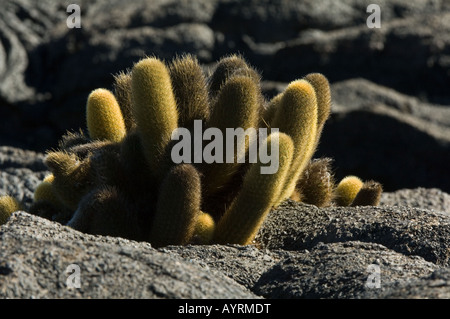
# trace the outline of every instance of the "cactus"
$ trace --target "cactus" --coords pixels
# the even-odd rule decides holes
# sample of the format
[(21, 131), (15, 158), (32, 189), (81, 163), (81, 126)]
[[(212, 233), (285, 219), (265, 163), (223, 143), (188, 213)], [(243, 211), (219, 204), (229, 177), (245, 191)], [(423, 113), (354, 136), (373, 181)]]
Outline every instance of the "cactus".
[[(88, 233), (117, 236), (148, 241), (156, 247), (174, 244), (209, 244), (216, 243), (251, 244), (264, 220), (272, 208), (288, 198), (319, 206), (369, 204), (378, 203), (382, 185), (370, 182), (364, 183), (355, 177), (344, 179), (335, 189), (330, 159), (312, 160), (324, 125), (330, 113), (331, 103), (329, 83), (322, 74), (309, 74), (304, 78), (291, 82), (285, 90), (267, 103), (261, 91), (259, 73), (247, 64), (241, 56), (233, 55), (221, 59), (210, 77), (205, 76), (196, 58), (189, 55), (175, 58), (169, 65), (154, 57), (148, 57), (136, 63), (130, 72), (117, 74), (114, 79), (114, 94), (104, 89), (94, 90), (89, 97), (86, 108), (89, 137), (82, 132), (66, 133), (59, 145), (59, 149), (48, 153), (46, 163), (53, 175), (36, 189), (32, 212), (65, 223), (69, 226)], [(263, 162), (260, 156), (255, 163), (250, 161), (250, 140), (246, 139), (241, 148), (232, 149), (231, 155), (233, 162), (214, 163), (198, 162), (194, 152), (190, 158), (192, 163), (174, 163), (170, 158), (172, 146), (171, 134), (179, 127), (195, 134), (197, 119), (201, 122), (201, 134), (212, 128), (219, 129), (224, 136), (221, 146), (226, 150), (228, 128), (250, 129), (269, 128), (269, 137), (257, 136), (263, 142), (261, 147), (278, 149), (278, 170), (272, 174), (262, 174)]]
[(271, 143), (276, 143), (279, 150), (279, 156), (278, 171), (274, 174), (261, 174), (260, 169), (260, 162), (250, 168), (245, 177), (241, 191), (231, 205), (219, 222), (217, 226), (214, 238), (214, 242), (220, 243), (243, 244), (250, 244), (271, 208), (276, 202), (282, 190), (293, 159), (294, 147), (292, 140), (288, 135), (281, 133), (273, 133), (267, 139), (264, 146), (271, 150)]
[(169, 71), (163, 62), (155, 58), (146, 58), (135, 64), (132, 70), (132, 82), (133, 114), (136, 119), (137, 129), (141, 137), (145, 156), (148, 164), (154, 175), (162, 178), (164, 174), (170, 168), (165, 166), (164, 160), (168, 145), (170, 141), (172, 132), (178, 127), (178, 115), (176, 102), (172, 87)]
[(126, 130), (124, 120), (118, 103), (113, 93), (105, 89), (96, 89), (89, 95), (86, 110), (86, 120), (89, 134), (92, 139), (106, 140), (118, 142), (125, 136)]
[(0, 225), (1, 225), (5, 224), (12, 213), (14, 212), (22, 209), (22, 205), (14, 198), (10, 196), (4, 195), (5, 196), (0, 196)]
[(82, 160), (74, 154), (70, 154), (65, 152), (50, 152), (47, 156), (45, 162), (46, 164), (52, 172), (54, 179), (52, 183), (55, 194), (60, 201), (68, 208), (74, 210), (76, 209), (81, 198), (91, 189), (93, 182), (92, 173), (90, 169), (90, 158)]
[(150, 232), (149, 240), (154, 246), (158, 247), (173, 244), (187, 244), (190, 240), (194, 233), (198, 218), (200, 213), (201, 193), (200, 178), (198, 173), (192, 165), (188, 164), (181, 164), (172, 168), (164, 180), (161, 186), (152, 228)]
[(363, 185), (361, 179), (356, 176), (347, 176), (340, 181), (336, 188), (335, 193), (336, 201), (337, 205), (342, 206), (349, 206), (353, 201)]
[(319, 73), (311, 73), (313, 74), (308, 74), (305, 78), (313, 87), (316, 93), (318, 114), (317, 115), (317, 129), (315, 147), (317, 147), (324, 125), (330, 114), (331, 110), (331, 95), (329, 83), (325, 76)]
[(130, 204), (116, 187), (112, 186), (105, 186), (95, 189), (84, 196), (73, 216), (67, 225), (78, 230), (97, 235), (105, 235), (121, 237), (138, 240), (142, 240), (138, 228), (139, 223), (135, 215), (129, 214)]
[(213, 74), (211, 76), (209, 80), (209, 84), (210, 98), (214, 99), (228, 79), (233, 76), (233, 74), (240, 70), (248, 70), (249, 68), (247, 64), (244, 59), (240, 56), (236, 55), (232, 55), (223, 58), (218, 62)]
[(297, 181), (296, 190), (293, 196), (291, 194), (291, 199), (320, 207), (330, 206), (334, 198), (334, 178), (331, 169), (331, 158), (322, 158), (313, 160), (309, 163), (300, 179)]
[(55, 191), (53, 183), (54, 181), (54, 177), (51, 173), (50, 175), (46, 176), (43, 181), (39, 184), (35, 190), (34, 195), (33, 204), (30, 208), (29, 213), (42, 217), (65, 224), (68, 222), (72, 215), (70, 209), (68, 209), (58, 197)]
[(211, 242), (213, 238), (215, 231), (215, 226), (216, 228), (215, 222), (212, 216), (204, 212), (200, 212), (197, 221), (192, 239), (192, 242), (198, 244), (207, 244)]
[(379, 205), (380, 200), (382, 191), (382, 186), (380, 183), (371, 180), (364, 183), (362, 187), (352, 202), (350, 206), (375, 206)]
[(238, 160), (239, 158), (244, 159), (249, 145), (249, 141), (241, 141), (244, 143), (241, 148), (238, 144), (234, 152), (233, 163), (227, 162), (225, 155), (229, 139), (234, 138), (232, 134), (226, 132), (226, 128), (241, 128), (245, 131), (250, 128), (256, 127), (258, 120), (258, 110), (257, 87), (251, 78), (243, 76), (236, 76), (229, 79), (223, 86), (219, 94), (208, 122), (208, 126), (218, 128), (225, 133), (222, 148), (224, 151), (223, 163), (213, 163), (205, 166), (204, 190), (209, 194), (213, 194), (219, 190), (222, 186), (228, 183), (238, 170), (241, 164)]
[(50, 202), (56, 206), (60, 206), (59, 207), (63, 206), (61, 202), (58, 198), (53, 189), (52, 184), (54, 177), (53, 175), (49, 175), (50, 177), (51, 178), (47, 178), (36, 187), (34, 194), (34, 202), (42, 201), (46, 201)]
[(126, 131), (128, 132), (134, 129), (136, 125), (135, 120), (133, 116), (132, 110), (131, 81), (131, 76), (130, 72), (120, 72), (114, 76), (114, 94), (119, 105), (123, 118), (125, 126)]
[(208, 97), (208, 92), (206, 79), (200, 66), (196, 58), (195, 57), (188, 55), (181, 58), (177, 58), (170, 64), (169, 69), (171, 80), (179, 114), (179, 127), (192, 128), (193, 126), (194, 120), (202, 120), (204, 123), (209, 117), (210, 109)]
[(312, 157), (315, 150), (315, 145), (317, 130), (317, 104), (316, 95), (313, 87), (306, 80), (298, 80), (290, 83), (284, 92), (272, 123), (272, 127), (278, 127), (280, 131), (289, 135), (292, 139), (294, 143), (294, 150), (292, 166), (289, 171), (286, 183), (277, 201), (277, 204), (286, 199), (294, 192), (297, 181), (308, 163)]

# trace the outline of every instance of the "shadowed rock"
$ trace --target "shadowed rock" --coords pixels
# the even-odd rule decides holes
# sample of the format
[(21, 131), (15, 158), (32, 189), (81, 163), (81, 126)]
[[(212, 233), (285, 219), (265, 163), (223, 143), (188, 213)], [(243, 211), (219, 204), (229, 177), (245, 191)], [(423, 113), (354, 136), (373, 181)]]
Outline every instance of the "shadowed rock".
[(292, 201), (287, 201), (277, 209), (271, 212), (259, 232), (255, 240), (264, 247), (270, 249), (300, 250), (312, 248), (320, 242), (327, 243), (332, 243), (350, 241), (359, 241), (377, 243), (404, 255), (416, 255), (436, 264), (449, 267), (450, 263), (448, 252), (450, 241), (450, 218), (444, 214), (427, 210), (408, 207), (336, 207), (320, 209), (311, 205), (298, 204)]
[[(222, 298), (226, 299), (243, 298), (256, 298), (256, 296), (240, 285), (226, 277), (216, 273), (212, 274), (197, 266), (154, 250), (148, 243), (139, 243), (117, 238), (99, 237), (83, 234), (44, 219), (21, 212), (15, 212), (6, 224), (0, 227), (0, 297), (5, 298), (162, 298), (168, 299), (193, 298)], [(79, 266), (81, 288), (68, 290), (67, 281), (70, 274), (66, 272), (67, 267), (73, 264)]]

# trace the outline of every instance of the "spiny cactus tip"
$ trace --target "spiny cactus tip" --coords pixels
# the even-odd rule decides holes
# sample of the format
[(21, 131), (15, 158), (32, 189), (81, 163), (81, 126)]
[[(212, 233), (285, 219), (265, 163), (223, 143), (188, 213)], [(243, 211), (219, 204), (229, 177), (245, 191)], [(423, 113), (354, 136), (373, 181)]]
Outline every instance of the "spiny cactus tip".
[(197, 222), (194, 232), (194, 234), (193, 238), (196, 244), (197, 243), (202, 244), (206, 244), (210, 243), (213, 237), (215, 229), (215, 222), (211, 215), (202, 212), (199, 216)]
[(371, 181), (364, 182), (364, 184), (356, 196), (351, 205), (352, 206), (375, 206), (379, 205), (380, 200), (383, 189), (381, 184), (375, 181)]
[(89, 95), (86, 108), (86, 120), (89, 134), (92, 139), (107, 140), (115, 142), (122, 140), (126, 133), (125, 125), (122, 113), (119, 105), (113, 93), (108, 90), (99, 88), (95, 90)]
[(337, 205), (342, 206), (349, 206), (353, 201), (360, 190), (363, 186), (364, 183), (356, 176), (348, 176), (343, 178), (338, 185), (335, 190), (335, 194), (336, 198), (335, 198)]
[(14, 198), (10, 196), (4, 195), (5, 196), (0, 196), (0, 225), (3, 225), (8, 219), (12, 213), (21, 209), (21, 206), (19, 202)]

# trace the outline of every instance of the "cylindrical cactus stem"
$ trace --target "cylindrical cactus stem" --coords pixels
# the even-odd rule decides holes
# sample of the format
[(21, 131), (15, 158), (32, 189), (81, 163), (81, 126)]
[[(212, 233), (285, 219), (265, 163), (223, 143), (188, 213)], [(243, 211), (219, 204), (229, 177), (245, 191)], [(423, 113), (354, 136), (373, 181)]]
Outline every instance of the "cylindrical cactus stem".
[(94, 181), (89, 157), (81, 161), (76, 155), (63, 152), (50, 152), (44, 161), (51, 171), (54, 177), (52, 184), (52, 188), (55, 194), (62, 203), (68, 208), (74, 211), (77, 207), (80, 199), (92, 189)]
[(356, 176), (347, 176), (341, 180), (335, 190), (335, 201), (338, 206), (349, 206), (354, 200), (356, 196), (363, 186), (364, 183)]
[(124, 121), (120, 107), (113, 93), (105, 89), (96, 89), (89, 95), (86, 108), (86, 121), (89, 134), (92, 139), (106, 140), (116, 142), (121, 141), (126, 134), (126, 130)]
[(0, 196), (0, 225), (2, 225), (6, 223), (11, 214), (22, 209), (22, 207), (21, 203), (11, 196), (5, 195), (4, 196)]
[(167, 157), (167, 148), (171, 140), (172, 133), (178, 126), (178, 115), (176, 102), (168, 69), (163, 62), (155, 58), (145, 58), (133, 66), (132, 73), (132, 89), (133, 113), (136, 120), (138, 131), (141, 138), (145, 156), (153, 175), (162, 178), (170, 168), (171, 164)]
[(54, 175), (50, 175), (44, 179), (44, 181), (39, 184), (36, 188), (34, 194), (34, 202), (45, 201), (49, 202), (56, 207), (60, 207), (60, 208), (64, 207), (64, 206), (55, 193), (55, 192), (52, 185), (54, 179)]
[(366, 181), (363, 185), (354, 199), (351, 206), (375, 206), (379, 205), (381, 197), (382, 191), (382, 185), (375, 181)]
[(123, 117), (125, 126), (127, 132), (131, 131), (136, 125), (135, 120), (133, 116), (132, 105), (132, 95), (131, 78), (131, 74), (128, 70), (128, 72), (121, 72), (114, 76), (114, 94), (120, 107)]
[(318, 145), (319, 141), (324, 125), (330, 114), (331, 110), (331, 92), (329, 82), (325, 76), (319, 73), (311, 73), (304, 78), (313, 86), (316, 93), (318, 112), (317, 132), (316, 141), (316, 146)]
[(143, 240), (138, 220), (137, 215), (129, 213), (134, 210), (133, 204), (126, 199), (117, 187), (111, 186), (103, 186), (93, 190), (84, 196), (73, 216), (66, 225), (80, 231), (92, 234), (99, 235), (121, 237), (137, 240)]
[(194, 234), (192, 237), (192, 242), (195, 244), (210, 244), (213, 238), (215, 229), (215, 222), (212, 216), (206, 213), (201, 212), (198, 218), (197, 223), (195, 227)]
[(169, 70), (173, 89), (177, 104), (179, 115), (179, 127), (191, 129), (194, 124), (194, 120), (201, 120), (204, 122), (208, 119), (210, 110), (209, 103), (206, 79), (200, 66), (197, 59), (189, 54), (180, 58), (174, 59), (169, 66)]
[(284, 189), (277, 202), (279, 204), (285, 199), (289, 198), (294, 191), (298, 179), (313, 155), (316, 147), (317, 123), (317, 103), (315, 91), (311, 84), (305, 80), (297, 80), (290, 83), (284, 92), (276, 112), (274, 120), (272, 124), (272, 128), (278, 128), (280, 132), (286, 133), (292, 138), (295, 147), (292, 166), (288, 175)]
[[(258, 90), (257, 86), (252, 79), (246, 76), (236, 76), (229, 79), (221, 89), (214, 107), (212, 111), (208, 122), (208, 126), (220, 130), (223, 135), (222, 151), (223, 157), (220, 159), (223, 163), (217, 161), (202, 166), (204, 189), (208, 196), (220, 190), (226, 184), (230, 181), (239, 168), (246, 160), (246, 154), (251, 141), (255, 146), (256, 137), (257, 133), (255, 129), (258, 123), (258, 112), (259, 108), (258, 99)], [(234, 149), (230, 148), (234, 145)]]
[(278, 198), (285, 183), (285, 180), (291, 165), (294, 148), (292, 140), (288, 135), (281, 133), (272, 133), (266, 140), (262, 147), (267, 147), (267, 149), (273, 149), (272, 143), (276, 143), (275, 148), (278, 148), (278, 171), (273, 174), (261, 174), (262, 165), (260, 161), (252, 165), (245, 176), (241, 190), (224, 215), (217, 224), (213, 242), (221, 244), (250, 244), (273, 206)]
[(190, 164), (179, 164), (170, 170), (161, 185), (155, 214), (149, 236), (149, 241), (153, 246), (158, 247), (169, 245), (183, 245), (189, 243), (194, 233), (200, 213), (201, 193), (200, 177), (196, 169)]
[(232, 77), (235, 72), (240, 69), (247, 69), (248, 65), (242, 57), (237, 55), (229, 55), (231, 56), (224, 57), (218, 62), (209, 80), (209, 89), (212, 99), (216, 96), (222, 87), (227, 81), (228, 79)]
[(67, 150), (75, 148), (92, 142), (92, 141), (89, 137), (85, 135), (81, 128), (78, 132), (68, 131), (64, 134), (58, 143), (58, 148), (61, 150), (67, 151)]
[(43, 182), (40, 183), (35, 190), (33, 203), (30, 207), (28, 211), (31, 214), (39, 216), (62, 224), (66, 224), (73, 214), (73, 211), (67, 208), (59, 198), (56, 193), (53, 186), (54, 178), (54, 174), (49, 174), (44, 178)]
[(279, 106), (282, 99), (283, 93), (280, 93), (274, 97), (269, 101), (264, 109), (261, 113), (260, 117), (260, 122), (259, 127), (264, 127), (271, 128), (276, 112)]

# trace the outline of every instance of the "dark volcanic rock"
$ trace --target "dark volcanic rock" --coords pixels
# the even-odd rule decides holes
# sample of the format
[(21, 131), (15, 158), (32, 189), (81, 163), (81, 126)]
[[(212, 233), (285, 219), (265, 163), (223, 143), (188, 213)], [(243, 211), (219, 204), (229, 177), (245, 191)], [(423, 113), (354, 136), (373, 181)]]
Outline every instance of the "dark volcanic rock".
[[(301, 298), (378, 298), (418, 296), (423, 297), (441, 297), (449, 295), (448, 268), (443, 268), (418, 256), (407, 256), (378, 244), (351, 240), (326, 244), (319, 242), (308, 250), (291, 251), (275, 249), (269, 250), (252, 247), (215, 245), (207, 246), (171, 246), (155, 250), (147, 243), (141, 243), (118, 238), (88, 235), (23, 212), (16, 212), (0, 230), (0, 296), (11, 298), (190, 298)], [(77, 289), (67, 289), (68, 265), (79, 265), (81, 287)], [(373, 276), (374, 270), (379, 270), (379, 287), (373, 285), (377, 283)], [(412, 286), (410, 293), (404, 292)]]
[(444, 214), (427, 210), (408, 207), (336, 207), (320, 209), (311, 205), (299, 204), (289, 200), (271, 212), (260, 230), (256, 239), (263, 247), (270, 249), (276, 249), (295, 250), (310, 249), (320, 242), (329, 243), (352, 241), (360, 241), (380, 244), (401, 254), (421, 256), (426, 260), (439, 265), (450, 266), (448, 249), (450, 242), (450, 218)]
[(184, 247), (176, 246), (170, 246), (160, 249), (160, 251), (180, 256), (186, 260), (196, 263), (205, 268), (215, 270), (229, 277), (248, 288), (252, 289), (261, 276), (273, 266), (283, 260), (289, 257), (289, 253), (280, 250), (276, 251), (262, 250), (258, 249), (253, 246), (243, 246), (235, 245), (231, 246), (217, 245), (208, 245), (206, 246), (188, 246)]
[(326, 124), (316, 156), (325, 156), (334, 158), (337, 178), (339, 179), (347, 175), (357, 175), (364, 179), (373, 179), (382, 183), (386, 191), (392, 191), (404, 188), (415, 188), (420, 187), (431, 188), (435, 187), (450, 192), (450, 181), (442, 177), (450, 173), (450, 108), (421, 102), (416, 98), (409, 97), (387, 88), (362, 79), (356, 79), (332, 84), (333, 112)]
[[(82, 234), (52, 222), (18, 211), (9, 219), (8, 223), (0, 227), (0, 297), (5, 298), (176, 298), (257, 298), (240, 285), (226, 277), (216, 273), (212, 274), (195, 265), (180, 260), (152, 249), (149, 244), (129, 241), (116, 238), (98, 237)], [(79, 266), (81, 287), (77, 289), (69, 289), (66, 282), (69, 275), (65, 269), (72, 264)]]
[(0, 146), (0, 195), (9, 195), (14, 197), (25, 204), (26, 208), (33, 201), (33, 193), (38, 185), (48, 173), (47, 169), (43, 162), (44, 158), (43, 154), (6, 146)]
[[(22, 212), (16, 212), (0, 230), (0, 293), (1, 297), (30, 298), (256, 298), (339, 298), (441, 297), (448, 295), (448, 256), (450, 217), (424, 208), (394, 207), (319, 208), (287, 201), (277, 210), (272, 211), (257, 236), (257, 246), (221, 245), (187, 246), (169, 246), (155, 250), (147, 243), (80, 233), (62, 225)], [(416, 200), (415, 206), (434, 207), (435, 200), (449, 195), (432, 189), (409, 192)], [(69, 290), (66, 286), (67, 275), (66, 268), (71, 264), (78, 264), (81, 270), (81, 289)], [(384, 195), (386, 202), (396, 206), (396, 199), (405, 204), (405, 190)], [(367, 286), (373, 280), (371, 267), (379, 267), (381, 288)]]
[[(293, 253), (286, 259), (279, 263), (263, 274), (254, 287), (254, 292), (267, 298), (357, 298), (366, 292), (373, 290), (372, 295), (377, 296), (384, 290), (383, 286), (395, 283), (403, 283), (426, 276), (439, 267), (418, 257), (407, 257), (377, 244), (348, 241), (350, 242), (327, 244), (318, 244), (311, 251), (303, 252), (297, 254)], [(372, 276), (375, 272), (371, 269), (379, 269), (379, 287)]]
[(290, 81), (296, 78), (300, 70), (304, 73), (321, 72), (327, 75), (332, 82), (357, 77), (363, 77), (384, 85), (412, 95), (428, 94), (430, 99), (448, 104), (447, 85), (450, 81), (448, 73), (450, 52), (449, 47), (450, 13), (446, 13), (408, 18), (384, 23), (381, 29), (370, 29), (363, 25), (347, 29), (327, 32), (318, 31), (288, 42), (285, 47), (277, 51), (269, 68), (272, 72), (267, 75), (274, 80), (283, 81)]
[(318, 151), (317, 156), (334, 157), (338, 180), (346, 175), (357, 175), (364, 179), (373, 179), (382, 183), (387, 191), (392, 191), (403, 188), (409, 188), (424, 187), (429, 188), (436, 187), (448, 192), (450, 188), (449, 180), (442, 178), (450, 173), (450, 128), (441, 126), (381, 105), (373, 105), (371, 109), (345, 111), (333, 113), (325, 126)]
[(448, 268), (437, 270), (427, 277), (418, 279), (414, 279), (408, 282), (401, 282), (389, 283), (380, 291), (370, 290), (362, 294), (362, 298), (371, 298), (394, 299), (422, 299), (426, 298), (433, 299), (450, 299), (450, 269)]
[(395, 192), (382, 194), (380, 205), (391, 206), (408, 206), (441, 212), (447, 215), (450, 215), (450, 195), (438, 189), (433, 188), (433, 189), (418, 188), (416, 189), (403, 189)]

